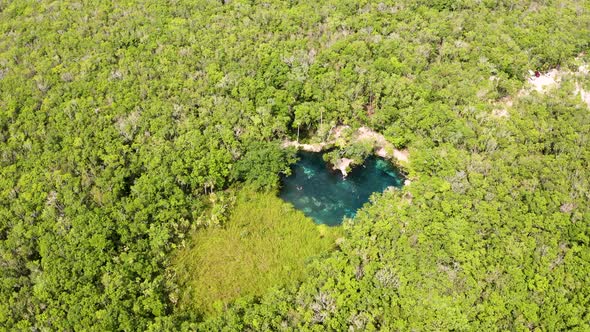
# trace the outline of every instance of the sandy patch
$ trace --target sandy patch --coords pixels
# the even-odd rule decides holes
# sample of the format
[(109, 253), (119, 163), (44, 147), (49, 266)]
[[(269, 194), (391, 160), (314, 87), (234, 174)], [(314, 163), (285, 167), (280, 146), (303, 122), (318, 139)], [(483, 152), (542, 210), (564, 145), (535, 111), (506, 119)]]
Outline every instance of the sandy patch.
[(507, 96), (502, 98), (499, 100), (499, 103), (503, 105), (505, 108), (509, 108), (513, 106), (513, 100), (511, 96)]
[(380, 147), (382, 148), (376, 149), (375, 154), (380, 157), (384, 158), (388, 158), (389, 154), (388, 154), (386, 149), (384, 147)]
[(556, 69), (553, 69), (546, 73), (541, 74), (537, 77), (532, 73), (531, 77), (528, 78), (528, 81), (532, 88), (534, 90), (538, 92), (542, 92), (546, 89), (556, 86), (560, 81), (561, 72)]
[[(554, 87), (558, 86), (561, 82), (561, 78), (567, 75), (568, 77), (573, 76), (575, 81), (577, 77), (589, 75), (589, 68), (586, 63), (582, 63), (575, 72), (556, 70), (558, 69), (553, 69), (546, 73), (536, 77), (531, 70), (531, 76), (528, 80), (532, 90), (542, 93)], [(577, 81), (576, 81), (574, 92), (575, 95), (579, 95), (584, 102), (590, 107), (590, 92), (583, 90)], [(529, 91), (523, 90), (519, 94), (520, 97), (528, 94)]]
[(393, 152), (393, 157), (401, 161), (407, 162), (409, 159), (409, 152), (407, 149), (401, 150), (394, 149)]
[(494, 109), (492, 113), (494, 116), (499, 117), (507, 117), (509, 114), (507, 109)]
[(311, 152), (321, 152), (327, 144), (323, 142), (322, 143), (310, 144), (302, 144), (295, 141), (291, 141), (287, 140), (283, 142), (282, 147), (286, 148), (287, 147), (294, 147), (300, 150)]
[(493, 104), (498, 108), (496, 108), (492, 111), (492, 115), (496, 117), (508, 117), (509, 115), (508, 109), (512, 107), (513, 105), (513, 101), (511, 96), (507, 96), (502, 98), (497, 102)]
[[(383, 135), (376, 132), (366, 127), (361, 127), (357, 132), (357, 140), (369, 139), (375, 141), (375, 149), (374, 153), (379, 156), (383, 158), (396, 158), (397, 160), (407, 162), (409, 159), (409, 152), (407, 149), (403, 150), (399, 150), (394, 148), (393, 144), (387, 141), (387, 140)], [(387, 153), (392, 150), (393, 154)]]
[(338, 126), (331, 129), (327, 141), (318, 143), (310, 144), (304, 144), (297, 141), (285, 140), (282, 145), (282, 147), (294, 147), (300, 150), (311, 152), (320, 152), (328, 146), (335, 144), (337, 139), (338, 139), (342, 136), (342, 132), (346, 129), (351, 127), (344, 125), (342, 126)]
[[(575, 83), (574, 95), (579, 95), (584, 103), (590, 108), (590, 92), (583, 90), (579, 84), (578, 78), (586, 76), (589, 74), (589, 66), (581, 60), (582, 54), (575, 60), (582, 62), (578, 67), (576, 71), (561, 70), (557, 69), (552, 69), (545, 73), (542, 73), (537, 77), (533, 71), (529, 70), (530, 77), (527, 79), (529, 86), (520, 90), (516, 96), (518, 98), (525, 97), (529, 95), (531, 91), (536, 91), (540, 93), (544, 93), (553, 88), (557, 87), (561, 84), (562, 78), (567, 79), (573, 79)], [(508, 96), (495, 103), (496, 108), (492, 111), (492, 115), (498, 117), (506, 117), (510, 115), (508, 111), (512, 106), (512, 100), (510, 96)]]
[(333, 128), (330, 136), (331, 136), (335, 139), (337, 139), (341, 137), (343, 131), (350, 128), (351, 127), (347, 125), (343, 125), (341, 126), (337, 126)]
[(387, 144), (389, 144), (388, 143), (384, 136), (366, 127), (362, 127), (358, 129), (357, 134), (357, 139), (360, 140), (367, 139), (371, 139), (375, 141), (379, 146), (383, 146)]

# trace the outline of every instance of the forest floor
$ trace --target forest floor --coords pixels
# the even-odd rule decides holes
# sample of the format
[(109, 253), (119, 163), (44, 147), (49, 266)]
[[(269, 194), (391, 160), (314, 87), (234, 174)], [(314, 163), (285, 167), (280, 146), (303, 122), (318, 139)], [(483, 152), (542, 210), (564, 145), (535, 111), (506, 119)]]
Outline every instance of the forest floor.
[(541, 74), (537, 77), (534, 73), (528, 78), (528, 82), (533, 90), (542, 93), (546, 90), (545, 89), (551, 88), (559, 84), (560, 81), (565, 72), (557, 69), (553, 69), (545, 73)]
[[(578, 66), (576, 71), (565, 70), (561, 69), (552, 69), (545, 73), (541, 73), (537, 77), (534, 72), (530, 70), (530, 76), (527, 80), (529, 85), (518, 92), (516, 98), (528, 96), (533, 91), (543, 94), (547, 93), (552, 89), (557, 87), (565, 81), (574, 80), (574, 95), (579, 96), (584, 103), (590, 108), (590, 91), (585, 90), (581, 82), (589, 74), (589, 69), (587, 63), (583, 63)], [(497, 108), (494, 109), (492, 113), (495, 117), (509, 117), (509, 109), (513, 106), (515, 97), (511, 96), (507, 96), (500, 99), (496, 104)]]

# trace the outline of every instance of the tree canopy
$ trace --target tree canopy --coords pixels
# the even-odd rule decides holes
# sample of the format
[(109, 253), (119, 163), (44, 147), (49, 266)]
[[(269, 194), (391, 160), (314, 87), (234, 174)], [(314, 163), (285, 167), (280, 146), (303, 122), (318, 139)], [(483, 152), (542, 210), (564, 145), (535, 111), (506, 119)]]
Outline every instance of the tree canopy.
[[(590, 3), (583, 1), (406, 0), (377, 2), (342, 0), (300, 1), (187, 0), (59, 1), (0, 1), (0, 330), (318, 330), (588, 330), (590, 326), (590, 111), (581, 96), (590, 89), (587, 67), (590, 41)], [(401, 190), (378, 195), (343, 227), (344, 238), (332, 252), (309, 259), (301, 278), (229, 302), (219, 315), (201, 315), (176, 300), (183, 283), (171, 271), (172, 258), (198, 234), (232, 229), (231, 207), (218, 199), (247, 183), (272, 193), (293, 160), (293, 151), (280, 149), (283, 139), (309, 141), (336, 125), (367, 126), (379, 132), (398, 148), (408, 148), (411, 156), (405, 171), (413, 183)], [(544, 73), (551, 68), (564, 73), (560, 83), (541, 92), (528, 89), (529, 70)], [(365, 155), (363, 146), (350, 148), (351, 155)]]

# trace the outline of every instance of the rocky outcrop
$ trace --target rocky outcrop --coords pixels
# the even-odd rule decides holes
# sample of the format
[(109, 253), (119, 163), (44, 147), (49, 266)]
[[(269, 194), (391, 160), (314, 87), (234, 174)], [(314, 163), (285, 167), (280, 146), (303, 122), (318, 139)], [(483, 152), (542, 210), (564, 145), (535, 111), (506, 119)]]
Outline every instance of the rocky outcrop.
[(348, 170), (350, 169), (350, 166), (353, 162), (353, 160), (348, 158), (341, 158), (333, 165), (333, 169), (335, 170), (339, 170), (345, 178), (348, 174)]

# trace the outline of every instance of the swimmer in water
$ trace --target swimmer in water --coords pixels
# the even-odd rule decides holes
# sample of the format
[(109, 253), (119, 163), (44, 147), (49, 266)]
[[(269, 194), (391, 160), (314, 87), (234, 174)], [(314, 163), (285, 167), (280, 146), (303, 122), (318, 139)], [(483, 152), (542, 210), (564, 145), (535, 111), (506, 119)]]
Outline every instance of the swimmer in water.
[(299, 192), (300, 191), (304, 188), (301, 186), (296, 186), (296, 188)]

